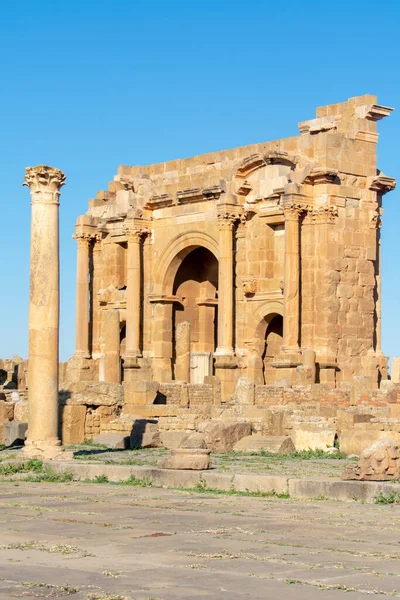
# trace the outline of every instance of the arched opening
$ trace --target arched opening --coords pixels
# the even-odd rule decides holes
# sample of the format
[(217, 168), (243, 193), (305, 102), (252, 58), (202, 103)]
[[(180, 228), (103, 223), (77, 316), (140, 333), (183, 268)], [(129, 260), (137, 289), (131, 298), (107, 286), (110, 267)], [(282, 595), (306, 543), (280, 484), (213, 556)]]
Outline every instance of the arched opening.
[(182, 302), (174, 304), (172, 315), (172, 347), (173, 377), (176, 380), (190, 381), (192, 383), (203, 383), (205, 375), (212, 375), (212, 357), (217, 345), (217, 303), (218, 273), (218, 262), (213, 253), (204, 247), (197, 247), (190, 251), (182, 261), (176, 273), (173, 284), (173, 295), (182, 298)]
[(278, 314), (273, 316), (269, 315), (268, 322), (265, 333), (265, 342), (264, 351), (262, 356), (264, 384), (272, 384), (275, 380), (275, 370), (272, 366), (272, 362), (280, 353), (283, 342), (283, 320), (282, 316)]

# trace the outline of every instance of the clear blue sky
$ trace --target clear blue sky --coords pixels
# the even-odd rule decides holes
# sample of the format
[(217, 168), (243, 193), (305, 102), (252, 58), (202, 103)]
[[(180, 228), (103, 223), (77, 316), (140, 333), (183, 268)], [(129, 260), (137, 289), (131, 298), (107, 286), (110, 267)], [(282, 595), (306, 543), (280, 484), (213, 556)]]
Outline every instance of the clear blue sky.
[[(65, 361), (74, 351), (76, 246), (71, 238), (76, 217), (87, 210), (87, 201), (97, 190), (105, 189), (120, 164), (146, 164), (298, 134), (297, 122), (315, 117), (315, 108), (366, 93), (377, 94), (380, 103), (398, 108), (390, 117), (379, 122), (379, 169), (400, 179), (400, 50), (399, 39), (400, 1), (340, 0), (333, 2), (288, 0), (281, 2), (266, 0), (231, 1), (221, 0), (184, 1), (100, 0), (18, 0), (0, 3), (1, 130), (0, 147), (1, 240), (2, 280), (0, 299), (0, 357), (27, 356), (27, 313), (28, 309), (30, 197), (27, 188), (21, 188), (25, 166), (46, 163), (64, 170), (68, 178), (61, 197), (61, 313), (60, 358)], [(400, 188), (384, 198), (385, 213), (382, 232), (383, 292), (383, 350), (387, 355), (400, 355), (399, 267), (400, 241)]]

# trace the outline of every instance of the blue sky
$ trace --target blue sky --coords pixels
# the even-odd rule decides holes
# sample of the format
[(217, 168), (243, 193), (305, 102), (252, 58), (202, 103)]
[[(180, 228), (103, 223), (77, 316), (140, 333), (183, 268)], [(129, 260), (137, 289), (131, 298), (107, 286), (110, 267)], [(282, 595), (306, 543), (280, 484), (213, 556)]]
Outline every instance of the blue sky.
[[(400, 178), (400, 89), (399, 0), (388, 0), (379, 4), (370, 0), (338, 0), (332, 4), (313, 0), (277, 2), (266, 0), (143, 1), (139, 0), (19, 0), (0, 4), (0, 64), (3, 83), (0, 95), (1, 132), (0, 159), (2, 223), (0, 242), (3, 275), (0, 297), (0, 357), (27, 356), (27, 313), (28, 309), (30, 197), (27, 188), (21, 188), (25, 166), (46, 163), (66, 171), (68, 184), (62, 190), (60, 213), (61, 297), (60, 359), (65, 361), (74, 352), (76, 247), (71, 237), (76, 217), (87, 210), (87, 200), (111, 181), (119, 164), (146, 164), (298, 134), (297, 122), (315, 117), (315, 108), (366, 93), (377, 94), (380, 103), (398, 108), (390, 117), (379, 122), (378, 166), (388, 175)], [(400, 241), (400, 188), (384, 197), (385, 212), (382, 234), (383, 323), (383, 351), (390, 356), (400, 355), (399, 269)]]

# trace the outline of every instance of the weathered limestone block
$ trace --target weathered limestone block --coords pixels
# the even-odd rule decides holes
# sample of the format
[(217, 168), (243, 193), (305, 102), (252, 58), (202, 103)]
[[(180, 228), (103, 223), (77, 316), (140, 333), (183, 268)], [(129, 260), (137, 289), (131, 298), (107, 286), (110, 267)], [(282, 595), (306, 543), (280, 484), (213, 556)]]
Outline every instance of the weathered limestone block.
[(251, 378), (247, 377), (240, 377), (237, 382), (235, 391), (232, 400), (234, 404), (254, 405), (255, 399), (255, 383)]
[(85, 429), (86, 407), (81, 405), (65, 405), (60, 407), (61, 409), (60, 419), (61, 423), (61, 437), (63, 445), (78, 444), (84, 442), (85, 438)]
[(210, 463), (210, 450), (204, 449), (187, 449), (179, 448), (177, 449), (172, 449), (170, 456), (159, 463), (160, 468), (169, 469), (196, 470), (204, 470), (209, 469)]
[(205, 449), (207, 448), (204, 436), (196, 432), (190, 434), (182, 439), (180, 447), (184, 449), (184, 448), (189, 449)]
[(296, 384), (304, 386), (305, 385), (311, 385), (315, 383), (315, 370), (311, 366), (299, 365), (296, 369)]
[(206, 442), (207, 448), (215, 452), (218, 451), (225, 451), (233, 449), (234, 445), (243, 437), (251, 434), (251, 423), (246, 422), (234, 421), (216, 422), (208, 421), (199, 423), (197, 427), (198, 431), (203, 434)]
[(295, 447), (291, 438), (287, 436), (276, 436), (254, 435), (244, 437), (236, 443), (233, 448), (234, 451), (255, 452), (263, 450), (270, 453), (288, 454), (294, 451)]
[(359, 455), (373, 443), (386, 438), (392, 439), (400, 443), (400, 433), (393, 431), (388, 431), (368, 429), (352, 429), (348, 430), (343, 430), (339, 435), (339, 444), (340, 450), (346, 454), (354, 454)]
[(400, 357), (395, 357), (392, 359), (391, 380), (394, 383), (400, 383)]
[(130, 436), (130, 448), (160, 447), (162, 445), (158, 428), (158, 424), (157, 420), (149, 420), (141, 418), (138, 418), (133, 421), (132, 430)]
[(13, 420), (14, 416), (14, 403), (10, 403), (0, 399), (0, 444), (4, 444), (4, 424), (8, 422)]
[(14, 403), (14, 419), (17, 421), (24, 422), (28, 420), (28, 401), (26, 400), (20, 400)]
[(124, 414), (134, 414), (134, 406), (141, 406), (152, 405), (156, 399), (159, 388), (159, 383), (150, 381), (133, 381), (124, 383)]
[(59, 393), (59, 398), (60, 404), (98, 406), (112, 406), (117, 404), (122, 406), (123, 402), (123, 388), (121, 384), (104, 382), (87, 382), (80, 381), (78, 382), (68, 382), (64, 384), (63, 388)]
[(93, 438), (93, 443), (103, 445), (110, 449), (128, 449), (130, 446), (130, 437), (123, 433), (111, 432), (109, 433), (103, 433)]
[(28, 422), (9, 421), (4, 424), (4, 445), (8, 447), (15, 445), (22, 445), (24, 444), (28, 427)]
[(292, 437), (296, 451), (309, 450), (325, 450), (334, 447), (335, 435), (335, 430), (327, 428), (321, 428), (321, 429), (298, 425), (296, 429), (293, 430)]
[(204, 384), (208, 384), (212, 385), (213, 391), (213, 404), (216, 405), (220, 405), (221, 403), (221, 382), (219, 378), (215, 376), (205, 376), (204, 379)]
[(370, 446), (361, 453), (357, 466), (348, 465), (341, 479), (348, 480), (384, 481), (396, 478), (400, 475), (400, 458), (399, 441), (388, 438), (383, 438)]
[(188, 435), (188, 431), (160, 431), (160, 438), (162, 446), (169, 449), (175, 449), (181, 447), (183, 441)]

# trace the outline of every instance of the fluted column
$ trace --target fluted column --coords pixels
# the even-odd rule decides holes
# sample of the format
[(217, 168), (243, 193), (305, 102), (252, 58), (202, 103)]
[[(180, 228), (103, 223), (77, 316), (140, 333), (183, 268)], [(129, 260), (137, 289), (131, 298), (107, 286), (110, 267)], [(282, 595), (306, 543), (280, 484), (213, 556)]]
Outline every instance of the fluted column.
[(233, 355), (233, 232), (234, 224), (238, 217), (237, 215), (223, 212), (218, 215), (219, 239), (219, 260), (218, 283), (218, 346), (214, 356), (226, 356)]
[(77, 272), (76, 295), (76, 343), (75, 356), (81, 358), (90, 358), (89, 343), (89, 251), (92, 235), (85, 232), (78, 231), (74, 236), (77, 241)]
[(284, 207), (285, 229), (285, 246), (284, 269), (284, 309), (283, 332), (283, 346), (282, 351), (287, 352), (297, 352), (299, 348), (300, 303), (300, 250), (299, 227), (299, 219), (300, 215), (304, 209), (301, 205), (290, 203)]
[(58, 376), (59, 332), (59, 213), (58, 213), (60, 189), (65, 182), (65, 176), (63, 172), (52, 167), (42, 165), (27, 168), (24, 183), (30, 190), (32, 201), (30, 267), (29, 341), (28, 424), (28, 437), (25, 447), (25, 453), (32, 457), (55, 458), (61, 456), (60, 441), (58, 437)]

